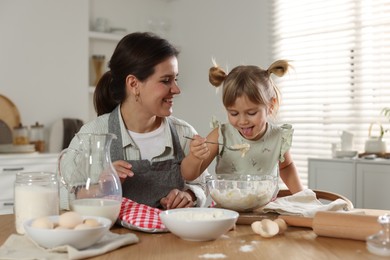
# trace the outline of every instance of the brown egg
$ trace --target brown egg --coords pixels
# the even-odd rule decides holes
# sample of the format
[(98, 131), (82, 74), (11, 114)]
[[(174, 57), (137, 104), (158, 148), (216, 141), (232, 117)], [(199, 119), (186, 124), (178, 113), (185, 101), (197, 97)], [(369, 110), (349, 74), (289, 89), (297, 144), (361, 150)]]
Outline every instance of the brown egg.
[(59, 226), (55, 226), (55, 228), (53, 229), (58, 230), (68, 230), (70, 229), (62, 226), (57, 225)]
[(84, 220), (84, 224), (89, 226), (92, 227), (98, 227), (102, 225), (95, 219), (89, 218)]
[(82, 223), (80, 224), (79, 224), (73, 229), (75, 230), (77, 230), (90, 229), (94, 227), (86, 224)]
[(41, 217), (36, 219), (32, 222), (31, 226), (35, 228), (52, 229), (54, 228), (54, 223), (47, 217)]
[(81, 215), (79, 213), (71, 211), (67, 212), (66, 212), (60, 215), (59, 220), (59, 226), (71, 229), (75, 228), (78, 225), (82, 223), (83, 223), (83, 219)]

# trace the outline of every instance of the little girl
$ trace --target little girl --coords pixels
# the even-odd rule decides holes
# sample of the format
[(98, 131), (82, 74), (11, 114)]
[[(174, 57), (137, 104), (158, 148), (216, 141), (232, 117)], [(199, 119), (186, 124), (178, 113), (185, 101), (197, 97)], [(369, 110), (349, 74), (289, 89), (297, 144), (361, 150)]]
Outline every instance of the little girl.
[[(270, 119), (275, 117), (280, 103), (280, 92), (271, 78), (271, 73), (281, 77), (287, 72), (289, 65), (287, 61), (277, 60), (266, 71), (256, 66), (237, 66), (228, 74), (216, 64), (209, 71), (209, 81), (213, 86), (218, 87), (223, 84), (223, 103), (227, 111), (229, 123), (221, 124), (215, 121), (215, 128), (207, 137), (207, 141), (222, 143), (226, 146), (239, 146), (243, 144), (249, 144), (250, 148), (245, 154), (238, 151), (231, 151), (219, 145), (207, 144), (210, 153), (207, 158), (202, 157), (202, 169), (206, 168), (217, 155), (216, 168), (216, 173), (233, 174), (256, 174), (263, 175), (268, 174), (280, 177), (292, 193), (300, 192), (303, 188), (298, 176), (297, 171), (289, 151), (292, 141), (293, 130), (291, 125), (286, 124), (279, 126), (272, 123)], [(190, 147), (195, 150), (205, 146), (204, 139), (196, 136)]]

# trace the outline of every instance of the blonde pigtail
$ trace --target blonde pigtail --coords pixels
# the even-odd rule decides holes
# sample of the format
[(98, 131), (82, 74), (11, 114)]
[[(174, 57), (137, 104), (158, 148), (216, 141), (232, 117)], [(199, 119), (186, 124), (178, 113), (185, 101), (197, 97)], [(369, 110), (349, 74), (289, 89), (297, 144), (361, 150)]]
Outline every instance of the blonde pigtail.
[(209, 69), (209, 82), (214, 86), (218, 88), (223, 82), (226, 79), (227, 75), (223, 69), (218, 66), (214, 58), (212, 60), (214, 66)]
[(284, 76), (287, 72), (290, 66), (287, 60), (278, 60), (271, 64), (267, 70), (267, 71), (269, 75), (274, 74), (279, 77), (280, 77)]

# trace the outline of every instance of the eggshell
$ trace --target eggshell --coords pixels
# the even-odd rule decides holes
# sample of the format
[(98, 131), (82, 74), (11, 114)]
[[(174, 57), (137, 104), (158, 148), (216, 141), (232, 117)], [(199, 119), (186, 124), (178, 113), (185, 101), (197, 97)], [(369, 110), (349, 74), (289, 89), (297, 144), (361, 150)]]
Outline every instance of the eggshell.
[(272, 237), (279, 233), (279, 227), (277, 223), (269, 219), (264, 219), (262, 220), (261, 221), (262, 227), (259, 231), (260, 235), (264, 237)]
[(52, 229), (54, 228), (54, 223), (47, 217), (41, 217), (36, 219), (32, 222), (31, 226), (35, 228)]
[(251, 227), (254, 233), (259, 234), (260, 234), (260, 229), (262, 229), (262, 225), (261, 221), (254, 221), (251, 225)]
[(79, 213), (71, 211), (63, 213), (59, 217), (59, 226), (60, 226), (71, 229), (75, 228), (78, 225), (82, 223), (83, 223), (83, 219), (81, 215)]
[(278, 224), (279, 228), (279, 234), (285, 233), (284, 232), (287, 228), (287, 224), (284, 219), (278, 218), (273, 221), (276, 222)]

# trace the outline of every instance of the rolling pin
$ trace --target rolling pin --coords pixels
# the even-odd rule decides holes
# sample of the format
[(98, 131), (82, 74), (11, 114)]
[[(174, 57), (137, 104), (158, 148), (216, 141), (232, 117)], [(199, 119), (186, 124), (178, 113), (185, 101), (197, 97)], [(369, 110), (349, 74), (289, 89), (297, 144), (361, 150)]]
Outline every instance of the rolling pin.
[(307, 227), (312, 228), (316, 235), (321, 236), (359, 240), (366, 241), (367, 237), (376, 233), (382, 229), (380, 224), (378, 222), (378, 216), (346, 213), (342, 213), (326, 211), (320, 211), (315, 214), (313, 218), (294, 216), (285, 216), (281, 215), (278, 217), (285, 220), (288, 225), (293, 226)]

